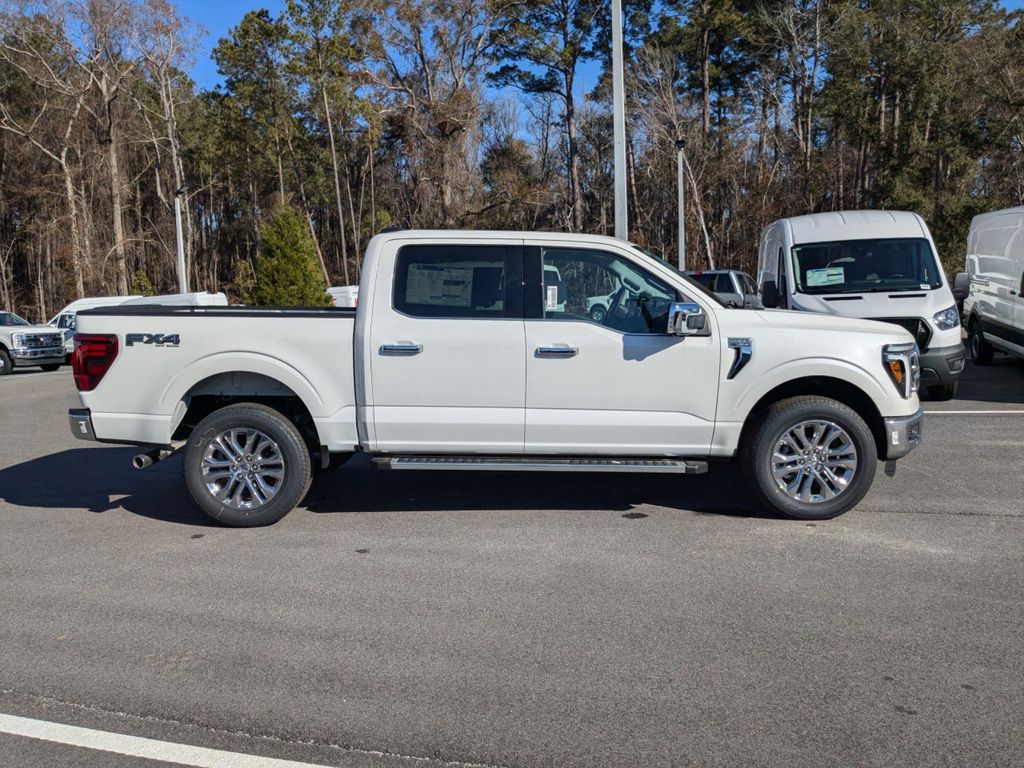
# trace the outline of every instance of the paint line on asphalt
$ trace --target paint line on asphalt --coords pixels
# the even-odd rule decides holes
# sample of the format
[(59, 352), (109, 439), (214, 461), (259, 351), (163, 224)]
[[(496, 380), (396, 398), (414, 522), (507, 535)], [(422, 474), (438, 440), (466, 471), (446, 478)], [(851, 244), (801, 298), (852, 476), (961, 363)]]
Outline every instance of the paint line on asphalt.
[(315, 764), (286, 760), (157, 740), (15, 716), (0, 714), (0, 733), (26, 737), (61, 744), (198, 768), (325, 768), (324, 764)]
[(926, 410), (925, 415), (939, 415), (943, 414), (950, 415), (1004, 415), (1013, 414), (1024, 415), (1024, 409), (1015, 409), (1011, 410)]

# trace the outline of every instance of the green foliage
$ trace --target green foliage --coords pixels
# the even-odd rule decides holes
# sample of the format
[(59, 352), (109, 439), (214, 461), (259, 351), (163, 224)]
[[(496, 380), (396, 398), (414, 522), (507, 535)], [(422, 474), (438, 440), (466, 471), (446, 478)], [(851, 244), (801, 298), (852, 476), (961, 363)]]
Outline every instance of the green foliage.
[(261, 245), (256, 267), (256, 285), (251, 291), (252, 304), (264, 306), (329, 306), (331, 302), (326, 290), (326, 284), (319, 266), (315, 245), (300, 215), (290, 207), (282, 206), (276, 210), (261, 227)]
[(152, 296), (156, 294), (155, 288), (147, 275), (143, 270), (139, 269), (134, 273), (130, 287), (130, 293), (134, 295), (148, 296)]
[(255, 303), (256, 276), (252, 265), (247, 259), (239, 259), (235, 264), (232, 283), (234, 288), (234, 291), (240, 303), (250, 305)]

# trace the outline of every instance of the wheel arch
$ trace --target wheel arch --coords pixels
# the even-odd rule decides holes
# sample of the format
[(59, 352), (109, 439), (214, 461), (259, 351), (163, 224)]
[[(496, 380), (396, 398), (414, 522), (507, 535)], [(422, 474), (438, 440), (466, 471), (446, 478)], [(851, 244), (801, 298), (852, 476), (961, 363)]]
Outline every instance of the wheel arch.
[(883, 417), (869, 394), (855, 384), (831, 376), (808, 376), (791, 380), (778, 385), (761, 396), (747, 414), (740, 435), (740, 446), (748, 439), (763, 415), (771, 405), (790, 398), (804, 396), (816, 396), (829, 398), (844, 404), (856, 412), (865, 422), (873, 435), (880, 459), (886, 455), (886, 443)]
[(320, 445), (318, 431), (310, 409), (302, 396), (285, 383), (270, 375), (248, 371), (230, 371), (213, 374), (195, 383), (179, 399), (172, 422), (172, 440), (185, 440), (200, 421), (211, 413), (224, 407), (240, 403), (256, 403), (274, 409), (294, 423), (312, 450), (318, 450)]

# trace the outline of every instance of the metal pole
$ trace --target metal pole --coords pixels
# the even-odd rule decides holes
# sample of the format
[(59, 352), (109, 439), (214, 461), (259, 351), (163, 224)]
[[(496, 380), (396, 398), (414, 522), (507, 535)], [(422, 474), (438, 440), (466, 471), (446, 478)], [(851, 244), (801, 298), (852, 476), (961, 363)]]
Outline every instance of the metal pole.
[(625, 100), (624, 93), (623, 44), (623, 17), (621, 0), (612, 0), (612, 44), (614, 155), (614, 209), (615, 237), (626, 241), (629, 237), (626, 174)]
[(678, 259), (680, 271), (686, 271), (685, 238), (685, 190), (684, 157), (685, 140), (677, 139), (675, 143), (677, 154), (677, 164), (678, 228)]
[(188, 293), (188, 282), (186, 268), (182, 225), (181, 196), (185, 190), (179, 188), (175, 193), (174, 199), (177, 257), (177, 262), (179, 293), (183, 294)]

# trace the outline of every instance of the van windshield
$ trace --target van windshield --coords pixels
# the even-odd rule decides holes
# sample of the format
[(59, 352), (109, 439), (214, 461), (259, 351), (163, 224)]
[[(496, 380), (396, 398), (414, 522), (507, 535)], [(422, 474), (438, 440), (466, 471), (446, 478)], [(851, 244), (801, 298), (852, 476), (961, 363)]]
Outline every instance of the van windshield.
[(806, 294), (819, 294), (910, 291), (941, 288), (941, 274), (928, 240), (921, 238), (856, 240), (802, 244), (793, 247), (793, 271), (797, 291)]

